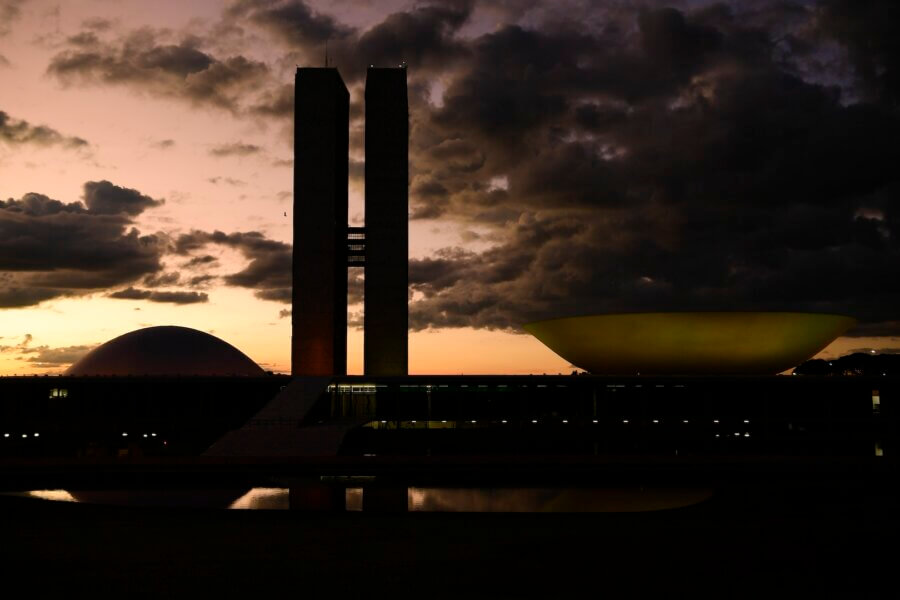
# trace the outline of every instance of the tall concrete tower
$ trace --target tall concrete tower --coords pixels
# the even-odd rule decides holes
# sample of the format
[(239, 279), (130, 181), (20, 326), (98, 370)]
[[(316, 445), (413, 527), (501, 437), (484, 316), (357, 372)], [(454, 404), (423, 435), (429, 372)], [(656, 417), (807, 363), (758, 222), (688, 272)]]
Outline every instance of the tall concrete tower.
[(295, 79), (293, 256), (292, 366), (292, 375), (346, 375), (348, 171), (349, 94), (337, 70), (333, 68), (297, 68)]
[(365, 93), (365, 249), (364, 372), (368, 375), (406, 375), (408, 368), (408, 125), (408, 106), (406, 68), (368, 68)]

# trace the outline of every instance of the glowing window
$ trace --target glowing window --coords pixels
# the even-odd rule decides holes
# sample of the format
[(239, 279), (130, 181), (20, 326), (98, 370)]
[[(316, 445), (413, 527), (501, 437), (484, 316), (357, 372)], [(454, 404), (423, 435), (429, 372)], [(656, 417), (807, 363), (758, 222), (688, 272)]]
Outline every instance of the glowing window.
[(345, 488), (345, 510), (351, 512), (358, 512), (363, 510), (363, 495), (364, 493), (363, 488)]

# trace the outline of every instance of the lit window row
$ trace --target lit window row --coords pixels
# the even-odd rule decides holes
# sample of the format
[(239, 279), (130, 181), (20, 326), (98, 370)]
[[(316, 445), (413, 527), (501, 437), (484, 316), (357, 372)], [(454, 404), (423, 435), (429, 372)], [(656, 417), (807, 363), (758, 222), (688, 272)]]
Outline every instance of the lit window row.
[[(429, 423), (436, 423), (439, 421), (400, 420), (392, 419), (390, 420), (380, 420), (379, 424), (408, 423), (412, 424)], [(457, 423), (465, 423), (476, 424), (480, 421), (465, 419), (467, 420), (450, 421), (451, 426)], [(680, 419), (680, 424), (689, 424), (693, 421), (689, 419)], [(570, 420), (565, 418), (555, 422), (565, 424), (569, 424)], [(652, 419), (652, 424), (660, 424), (664, 421), (660, 419)], [(539, 419), (530, 419), (531, 424), (537, 424), (542, 421)], [(621, 424), (629, 424), (631, 419), (621, 419)], [(742, 424), (750, 424), (750, 419), (742, 419)], [(720, 419), (713, 419), (712, 424), (720, 424)], [(592, 423), (597, 424), (601, 421), (597, 419), (592, 419)], [(498, 422), (507, 425), (508, 420), (505, 419)], [(440, 424), (448, 424), (448, 420), (440, 420)], [(553, 422), (552, 418), (543, 422)], [(499, 421), (484, 421), (496, 423)]]
[[(420, 420), (416, 419), (412, 420), (402, 419), (385, 419), (375, 422), (373, 421), (370, 426), (379, 424), (383, 425), (387, 425), (392, 428), (416, 426), (423, 427), (431, 427), (440, 428), (444, 426), (454, 427), (467, 424), (475, 425), (479, 423), (497, 423), (506, 424), (510, 422), (505, 418), (499, 421), (486, 419), (482, 422), (477, 419), (468, 419), (447, 421), (445, 418), (439, 421), (435, 420)], [(554, 419), (525, 419), (535, 425), (542, 423), (560, 423), (567, 426), (571, 421), (568, 419)], [(676, 419), (676, 421), (683, 425), (688, 425), (695, 421), (688, 419)], [(618, 421), (626, 426), (631, 423), (632, 419), (622, 419)], [(663, 419), (652, 419), (651, 421), (655, 426), (663, 423)], [(750, 419), (740, 419), (746, 425), (750, 425)], [(590, 421), (596, 425), (600, 423), (600, 419), (593, 419)], [(715, 425), (720, 423), (719, 419), (713, 419), (712, 421)]]
[(328, 387), (328, 392), (336, 392), (343, 394), (349, 393), (352, 394), (371, 394), (376, 393), (378, 385), (372, 384), (352, 384), (354, 385), (346, 384), (330, 384)]

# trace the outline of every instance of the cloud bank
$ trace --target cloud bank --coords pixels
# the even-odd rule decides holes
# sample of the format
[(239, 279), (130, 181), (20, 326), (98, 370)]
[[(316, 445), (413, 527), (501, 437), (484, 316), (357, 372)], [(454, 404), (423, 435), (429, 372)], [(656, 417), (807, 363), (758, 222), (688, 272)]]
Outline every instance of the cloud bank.
[[(410, 263), (411, 329), (465, 326), (513, 330), (533, 319), (600, 312), (656, 310), (805, 310), (847, 313), (863, 320), (862, 331), (898, 334), (896, 308), (900, 299), (898, 227), (900, 100), (897, 2), (845, 0), (677, 3), (675, 8), (614, 2), (511, 3), (498, 0), (419, 4), (363, 25), (345, 23), (324, 4), (318, 9), (298, 0), (238, 0), (227, 5), (218, 26), (250, 40), (251, 32), (282, 52), (281, 64), (268, 63), (249, 52), (225, 51), (208, 30), (179, 36), (151, 29), (99, 32), (87, 29), (70, 38), (49, 64), (48, 73), (66, 85), (116, 86), (285, 126), (290, 122), (292, 91), (285, 65), (320, 65), (325, 41), (351, 92), (351, 153), (362, 156), (362, 85), (367, 65), (409, 64), (411, 214), (415, 220), (452, 223), (465, 233), (457, 244)], [(288, 299), (290, 247), (258, 233), (193, 232), (175, 241), (176, 251), (191, 260), (209, 244), (237, 248), (251, 262), (245, 270), (225, 276), (222, 283), (254, 289), (261, 299)], [(223, 156), (253, 154), (236, 143), (221, 148)]]
[(123, 284), (161, 269), (160, 258), (165, 251), (165, 241), (159, 235), (143, 235), (131, 225), (132, 219), (143, 211), (162, 203), (132, 189), (121, 187), (106, 181), (89, 181), (84, 186), (83, 201), (65, 203), (37, 193), (29, 193), (18, 199), (0, 200), (0, 307), (5, 308), (29, 306), (58, 297), (82, 295)]
[[(15, 119), (3, 111), (0, 111), (0, 142), (13, 146), (33, 145), (41, 147), (58, 146), (68, 149), (83, 149), (89, 146), (88, 142), (81, 137), (64, 135), (56, 130), (44, 125), (33, 125), (25, 120)], [(2, 66), (2, 60), (0, 60), (0, 66)]]

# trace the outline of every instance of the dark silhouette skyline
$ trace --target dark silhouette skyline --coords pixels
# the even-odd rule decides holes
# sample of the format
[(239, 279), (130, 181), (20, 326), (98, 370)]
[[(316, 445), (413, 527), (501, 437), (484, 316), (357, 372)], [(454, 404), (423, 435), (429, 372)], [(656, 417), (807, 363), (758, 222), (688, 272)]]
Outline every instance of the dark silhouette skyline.
[[(208, 330), (227, 330), (231, 314), (255, 315), (255, 321), (227, 334), (255, 357), (278, 370), (288, 370), (291, 300), (290, 194), (294, 66), (323, 64), (325, 40), (353, 100), (349, 106), (349, 206), (352, 226), (364, 225), (366, 67), (409, 63), (410, 342), (418, 348), (411, 371), (473, 371), (472, 345), (492, 348), (492, 356), (521, 356), (530, 373), (566, 368), (513, 334), (524, 323), (555, 316), (641, 310), (796, 310), (850, 314), (861, 324), (828, 350), (830, 356), (856, 347), (896, 348), (898, 291), (891, 274), (900, 269), (897, 246), (897, 2), (814, 0), (723, 3), (702, 0), (669, 5), (560, 0), (534, 3), (416, 3), (415, 6), (251, 0), (202, 7), (183, 3), (151, 16), (128, 0), (106, 6), (101, 14), (93, 3), (62, 5), (57, 19), (46, 19), (35, 0), (16, 1), (0, 30), (0, 305), (9, 319), (0, 356), (3, 372), (42, 372), (19, 341), (33, 335), (31, 348), (47, 347), (42, 365), (142, 325), (176, 322)], [(351, 304), (351, 372), (362, 372), (359, 303)], [(80, 323), (102, 321), (111, 331), (94, 335), (89, 328), (67, 333), (56, 309)], [(356, 277), (349, 290), (356, 301), (364, 284)]]

